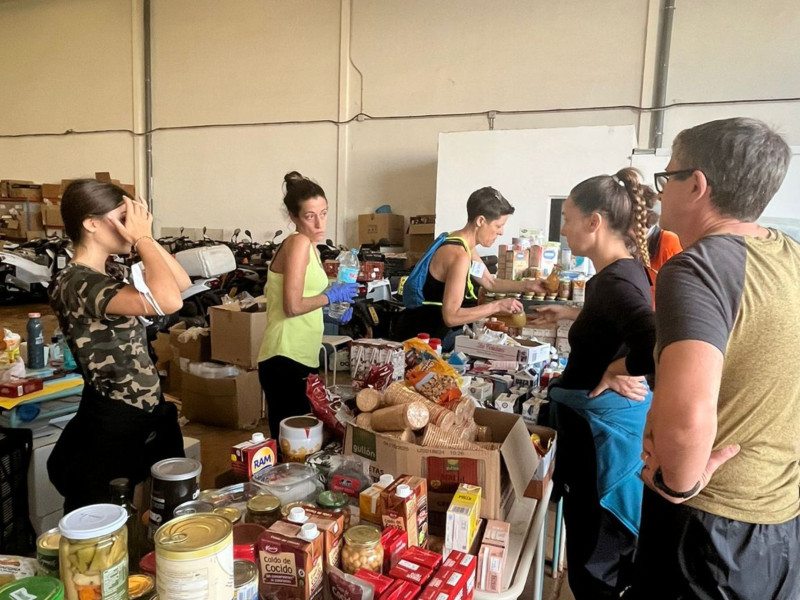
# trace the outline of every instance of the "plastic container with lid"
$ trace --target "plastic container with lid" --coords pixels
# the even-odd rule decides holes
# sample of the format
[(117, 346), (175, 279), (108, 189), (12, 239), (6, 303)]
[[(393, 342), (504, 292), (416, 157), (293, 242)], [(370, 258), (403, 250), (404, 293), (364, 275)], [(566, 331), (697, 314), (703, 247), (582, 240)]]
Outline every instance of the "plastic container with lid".
[(42, 576), (35, 576), (23, 578), (7, 584), (0, 589), (0, 600), (63, 600), (65, 591), (64, 585), (56, 577)]
[(80, 598), (97, 597), (97, 592), (102, 588), (105, 597), (116, 597), (125, 598), (128, 594), (128, 538), (126, 526), (129, 514), (122, 506), (110, 504), (94, 504), (75, 510), (63, 517), (59, 523), (61, 535), (59, 546), (60, 575), (65, 587), (67, 596)]
[(342, 561), (342, 569), (345, 573), (352, 574), (363, 568), (380, 574), (383, 566), (384, 551), (381, 542), (381, 531), (370, 525), (357, 525), (347, 530), (344, 535), (344, 544), (341, 557)]
[(271, 494), (261, 494), (250, 498), (247, 502), (247, 511), (245, 521), (249, 523), (256, 523), (268, 529), (274, 522), (281, 519), (281, 503), (279, 499)]
[(319, 493), (323, 488), (315, 469), (306, 465), (295, 463), (285, 463), (263, 470), (255, 475), (256, 482), (262, 484), (266, 489), (280, 500), (282, 505), (294, 502), (314, 502)]
[(320, 450), (322, 446), (322, 440), (323, 426), (322, 421), (312, 416), (307, 415), (290, 417), (281, 421), (280, 427), (279, 443), (284, 462), (304, 463), (307, 456)]
[(247, 511), (247, 504), (249, 500), (259, 495), (270, 495), (269, 491), (263, 484), (253, 481), (231, 485), (217, 490), (204, 496), (205, 501), (211, 502), (215, 507), (231, 506), (237, 508), (243, 512)]

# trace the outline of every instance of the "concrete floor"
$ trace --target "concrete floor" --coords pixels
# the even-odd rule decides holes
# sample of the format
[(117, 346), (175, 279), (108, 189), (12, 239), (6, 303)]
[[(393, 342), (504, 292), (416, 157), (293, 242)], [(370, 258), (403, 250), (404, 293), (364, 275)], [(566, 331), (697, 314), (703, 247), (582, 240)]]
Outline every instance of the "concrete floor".
[[(215, 487), (215, 479), (230, 469), (230, 451), (232, 446), (250, 438), (252, 431), (236, 430), (210, 426), (197, 423), (186, 422), (182, 425), (183, 435), (200, 440), (203, 469), (201, 476), (201, 489), (205, 489)], [(34, 304), (36, 305), (0, 306), (0, 326), (18, 333), (25, 339), (26, 335), (27, 316), (29, 312), (41, 312), (45, 336), (48, 341), (57, 327), (57, 321), (48, 304)], [(566, 580), (566, 570), (562, 571), (557, 578), (550, 577), (548, 568), (543, 587), (543, 600), (574, 600)], [(548, 520), (547, 560), (552, 562), (553, 540), (553, 533), (555, 521), (554, 505), (551, 505)], [(268, 434), (269, 429), (265, 420), (256, 430)], [(168, 398), (179, 403), (180, 399)]]

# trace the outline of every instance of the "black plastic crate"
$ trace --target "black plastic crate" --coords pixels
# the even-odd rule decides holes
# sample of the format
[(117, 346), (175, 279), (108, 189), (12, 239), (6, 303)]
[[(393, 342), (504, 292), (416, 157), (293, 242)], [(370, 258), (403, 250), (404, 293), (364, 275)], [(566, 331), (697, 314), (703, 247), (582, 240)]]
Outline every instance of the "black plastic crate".
[(27, 482), (29, 466), (32, 455), (32, 430), (26, 429), (0, 428), (0, 551), (5, 554), (29, 555), (35, 550), (35, 532), (29, 518), (28, 487)]

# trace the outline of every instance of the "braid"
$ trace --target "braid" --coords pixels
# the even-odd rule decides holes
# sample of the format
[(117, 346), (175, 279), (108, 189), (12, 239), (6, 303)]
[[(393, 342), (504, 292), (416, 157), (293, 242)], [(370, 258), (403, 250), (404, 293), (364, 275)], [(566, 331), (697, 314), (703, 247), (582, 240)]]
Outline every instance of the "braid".
[(648, 216), (648, 200), (656, 195), (647, 185), (643, 186), (638, 172), (631, 168), (626, 168), (619, 171), (616, 176), (620, 182), (624, 185), (625, 191), (631, 203), (632, 212), (630, 234), (633, 239), (636, 249), (635, 253), (647, 268), (651, 268), (647, 236), (648, 226), (647, 222)]
[(647, 268), (651, 268), (647, 236), (648, 227), (647, 222), (648, 210), (644, 198), (642, 194), (635, 194), (633, 198), (634, 200), (634, 225), (636, 242), (640, 258)]

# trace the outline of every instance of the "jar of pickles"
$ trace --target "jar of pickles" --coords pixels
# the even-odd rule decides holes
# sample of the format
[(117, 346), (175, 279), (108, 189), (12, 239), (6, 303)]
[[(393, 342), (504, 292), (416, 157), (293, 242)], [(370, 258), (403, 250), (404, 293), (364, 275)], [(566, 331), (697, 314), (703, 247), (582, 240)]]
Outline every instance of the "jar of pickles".
[(350, 522), (349, 498), (345, 493), (326, 490), (320, 493), (317, 499), (317, 505), (322, 508), (344, 516), (344, 530), (349, 530)]
[(111, 504), (95, 504), (78, 509), (63, 517), (59, 523), (61, 538), (59, 544), (60, 574), (68, 600), (103, 600), (107, 598), (128, 598), (128, 536), (126, 526), (128, 514), (124, 507)]
[(381, 531), (375, 527), (367, 525), (357, 525), (344, 532), (344, 544), (341, 556), (342, 568), (345, 573), (353, 574), (362, 568), (381, 574), (384, 552), (381, 542)]
[(276, 497), (270, 494), (261, 494), (252, 497), (247, 502), (247, 507), (246, 522), (259, 524), (266, 528), (268, 528), (282, 517), (280, 500)]

